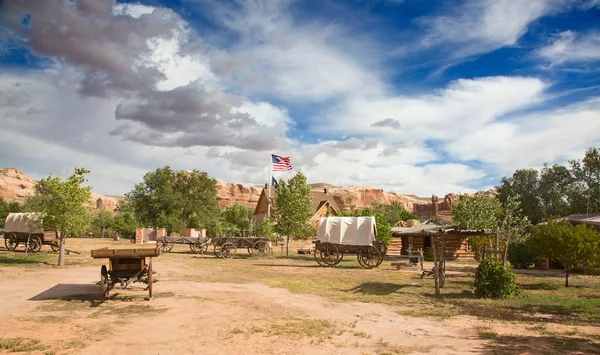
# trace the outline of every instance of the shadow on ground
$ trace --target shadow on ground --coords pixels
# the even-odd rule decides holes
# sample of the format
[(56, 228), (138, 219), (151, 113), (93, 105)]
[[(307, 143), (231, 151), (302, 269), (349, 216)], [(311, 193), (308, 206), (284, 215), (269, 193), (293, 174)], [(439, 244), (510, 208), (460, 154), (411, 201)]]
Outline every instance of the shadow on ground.
[(368, 283), (363, 283), (357, 286), (344, 291), (348, 292), (359, 293), (373, 295), (388, 295), (396, 292), (402, 288), (409, 286), (395, 283), (371, 282), (366, 282)]
[(51, 288), (29, 299), (31, 301), (57, 300), (74, 301), (90, 302), (90, 307), (98, 306), (102, 301), (100, 294), (101, 294), (100, 286), (95, 284), (57, 284)]
[(539, 337), (498, 335), (490, 334), (489, 339), (491, 340), (489, 344), (484, 345), (483, 350), (483, 354), (519, 354), (523, 353), (532, 354), (600, 354), (600, 344), (594, 341), (586, 339), (555, 335), (551, 335)]

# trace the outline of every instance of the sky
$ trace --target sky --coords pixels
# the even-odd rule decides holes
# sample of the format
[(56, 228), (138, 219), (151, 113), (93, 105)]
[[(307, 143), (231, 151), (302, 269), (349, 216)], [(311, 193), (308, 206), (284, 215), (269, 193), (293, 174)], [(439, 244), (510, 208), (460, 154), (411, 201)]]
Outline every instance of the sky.
[(76, 166), (90, 169), (89, 182), (97, 193), (117, 195), (129, 192), (145, 173), (166, 165), (178, 170), (197, 169), (226, 182), (265, 184), (269, 178), (270, 153), (291, 157), (294, 171), (273, 173), (276, 178), (288, 178), (301, 169), (311, 183), (370, 186), (399, 193), (422, 195), (471, 192), (499, 185), (500, 178), (522, 168), (539, 168), (545, 163), (565, 164), (571, 159), (581, 159), (588, 147), (600, 145), (600, 0), (476, 0), (454, 1), (412, 0), (149, 0), (145, 1), (81, 0), (0, 0), (0, 167), (18, 168), (37, 180), (48, 175), (68, 175)]

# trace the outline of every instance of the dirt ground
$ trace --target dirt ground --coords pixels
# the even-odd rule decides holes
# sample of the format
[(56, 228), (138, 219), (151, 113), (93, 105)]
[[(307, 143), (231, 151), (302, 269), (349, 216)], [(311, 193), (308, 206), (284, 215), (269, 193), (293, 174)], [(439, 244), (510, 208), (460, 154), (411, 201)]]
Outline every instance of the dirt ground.
[[(270, 286), (252, 278), (252, 267), (274, 266), (273, 274), (279, 269), (297, 275), (318, 270), (303, 262), (281, 262), (275, 257), (266, 260), (246, 258), (242, 255), (233, 260), (216, 259), (211, 255), (201, 258), (186, 251), (185, 246), (176, 246), (175, 252), (152, 259), (158, 282), (154, 284), (155, 299), (147, 301), (145, 285), (136, 284), (129, 290), (116, 289), (107, 301), (100, 301), (99, 270), (103, 261), (89, 258), (89, 250), (103, 246), (127, 246), (113, 241), (74, 240), (67, 247), (82, 253), (68, 255), (66, 267), (60, 268), (50, 265), (56, 260), (56, 254), (44, 256), (46, 262), (5, 266), (0, 265), (0, 351), (37, 354), (119, 354), (126, 353), (155, 354), (460, 354), (505, 353), (539, 354), (548, 353), (598, 353), (598, 348), (585, 342), (568, 343), (561, 347), (549, 347), (547, 340), (536, 343), (541, 331), (523, 323), (495, 322), (471, 316), (461, 315), (444, 318), (401, 316), (406, 309), (402, 305), (373, 302), (340, 301), (331, 297), (318, 296), (318, 292), (292, 293), (287, 289)], [(550, 323), (544, 325), (543, 331), (595, 334), (600, 337), (600, 328), (593, 326), (572, 326)], [(494, 344), (491, 339), (500, 335), (515, 342), (510, 344)], [(237, 264), (236, 273), (248, 273), (242, 280), (224, 269)], [(330, 273), (359, 273), (367, 270), (348, 270), (326, 269)], [(388, 266), (380, 273), (418, 272), (414, 270), (398, 271)], [(537, 337), (525, 346), (519, 342), (520, 337)], [(0, 255), (11, 253), (2, 248)]]

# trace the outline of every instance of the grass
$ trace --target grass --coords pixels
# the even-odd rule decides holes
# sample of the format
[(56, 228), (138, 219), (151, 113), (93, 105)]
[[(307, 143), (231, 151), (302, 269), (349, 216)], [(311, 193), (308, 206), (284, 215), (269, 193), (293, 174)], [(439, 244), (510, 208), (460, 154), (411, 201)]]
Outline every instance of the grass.
[(46, 349), (46, 346), (42, 344), (39, 340), (27, 338), (19, 337), (14, 337), (12, 338), (0, 338), (0, 350), (6, 350), (9, 352), (23, 352), (42, 351)]
[(32, 253), (26, 256), (22, 253), (11, 255), (0, 255), (0, 266), (21, 266), (36, 265), (43, 264), (49, 261), (50, 257), (48, 254), (34, 254)]
[(247, 329), (236, 327), (230, 331), (229, 337), (242, 334), (248, 335), (253, 334), (261, 334), (265, 336), (275, 336), (296, 339), (300, 339), (308, 337), (319, 343), (331, 338), (335, 335), (341, 335), (345, 330), (338, 324), (327, 320), (317, 319), (303, 319), (296, 318), (287, 320), (279, 320), (271, 323), (264, 327), (251, 327)]
[(498, 334), (489, 327), (480, 326), (475, 329), (479, 338), (488, 340), (497, 338)]

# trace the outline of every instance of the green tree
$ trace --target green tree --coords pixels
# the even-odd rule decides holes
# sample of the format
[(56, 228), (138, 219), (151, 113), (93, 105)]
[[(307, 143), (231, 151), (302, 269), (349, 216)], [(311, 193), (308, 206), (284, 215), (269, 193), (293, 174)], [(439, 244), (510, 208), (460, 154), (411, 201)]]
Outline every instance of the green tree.
[(549, 218), (566, 216), (570, 213), (569, 198), (569, 193), (573, 191), (575, 178), (572, 173), (567, 167), (559, 165), (554, 165), (550, 167), (545, 163), (540, 174), (539, 192), (541, 204), (543, 209), (544, 218)]
[(58, 231), (60, 235), (60, 244), (58, 266), (64, 265), (64, 241), (67, 236), (79, 234), (83, 233), (90, 222), (90, 210), (89, 203), (91, 186), (83, 187), (82, 184), (86, 181), (85, 176), (89, 171), (82, 168), (76, 168), (71, 176), (64, 179), (50, 175), (46, 178), (39, 181), (36, 186), (36, 193), (37, 197), (36, 206), (42, 214), (43, 221), (45, 229), (54, 230)]
[(5, 221), (9, 213), (21, 212), (21, 207), (18, 202), (7, 202), (2, 198), (0, 198), (0, 228), (4, 228)]
[(106, 230), (112, 228), (114, 224), (113, 214), (109, 211), (105, 210), (96, 211), (92, 214), (91, 225), (100, 229), (102, 234), (102, 238), (104, 238)]
[(503, 240), (505, 247), (503, 257), (502, 265), (505, 266), (510, 245), (515, 242), (521, 241), (526, 231), (531, 226), (527, 217), (523, 216), (519, 202), (517, 197), (509, 197), (502, 208), (499, 224), (499, 230), (500, 236)]
[(405, 209), (403, 205), (398, 202), (394, 202), (387, 204), (385, 204), (374, 202), (372, 206), (373, 215), (378, 215), (385, 220), (388, 225), (395, 225), (399, 221), (405, 221), (409, 219), (419, 219), (419, 217), (410, 212)]
[(600, 211), (600, 149), (591, 146), (586, 152), (582, 161), (574, 160), (570, 161), (571, 170), (575, 179), (575, 183), (569, 194), (569, 198), (573, 213), (586, 213)]
[(267, 238), (273, 241), (276, 237), (276, 235), (273, 221), (269, 218), (264, 217), (261, 221), (260, 224), (257, 225), (256, 230), (256, 237), (263, 238)]
[(584, 262), (597, 260), (598, 256), (598, 244), (600, 237), (593, 227), (582, 224), (573, 226), (565, 221), (559, 222), (549, 222), (544, 225), (539, 225), (533, 228), (529, 241), (533, 251), (542, 256), (559, 262), (565, 266), (565, 287), (569, 287), (569, 273), (574, 267), (581, 266)]
[(453, 220), (457, 223), (461, 229), (472, 230), (477, 230), (494, 229), (498, 228), (500, 221), (500, 214), (502, 210), (502, 205), (498, 199), (481, 194), (476, 194), (472, 196), (464, 195), (460, 195), (457, 203), (453, 205), (452, 209), (453, 213)]
[(203, 172), (195, 170), (174, 172), (168, 165), (146, 174), (143, 182), (136, 184), (133, 190), (126, 194), (127, 201), (133, 208), (137, 220), (144, 225), (149, 225), (155, 228), (164, 227), (170, 233), (193, 223), (195, 228), (216, 225), (215, 219), (219, 217), (217, 202), (217, 192), (216, 181)]
[[(311, 199), (311, 190), (306, 181), (306, 176), (300, 171), (287, 182), (280, 178), (277, 190), (277, 195), (274, 201), (274, 206), (273, 215), (276, 223), (275, 230), (278, 234), (286, 236), (288, 238), (297, 238), (303, 236), (308, 227), (310, 217), (314, 214)], [(290, 251), (286, 249), (286, 255)]]
[(248, 229), (249, 223), (248, 208), (242, 204), (236, 203), (225, 210), (224, 214), (224, 218), (227, 225), (237, 230), (244, 230)]
[(522, 213), (528, 218), (531, 223), (536, 224), (543, 220), (543, 210), (539, 195), (539, 190), (540, 180), (538, 171), (534, 169), (519, 169), (510, 177), (503, 177), (501, 180), (501, 185), (496, 187), (498, 193), (498, 197), (501, 203), (505, 204), (509, 198), (517, 198), (519, 202)]
[[(369, 208), (367, 207), (363, 209), (351, 208), (351, 211), (345, 212), (341, 210), (340, 216), (357, 217), (361, 217), (374, 216), (375, 218), (377, 239), (387, 245), (391, 242), (392, 235), (391, 232), (390, 216), (383, 213), (378, 213), (374, 211), (381, 208), (381, 209), (385, 210), (386, 206), (382, 208), (383, 204), (376, 205), (376, 202), (373, 208)], [(396, 217), (392, 217), (393, 220)]]

